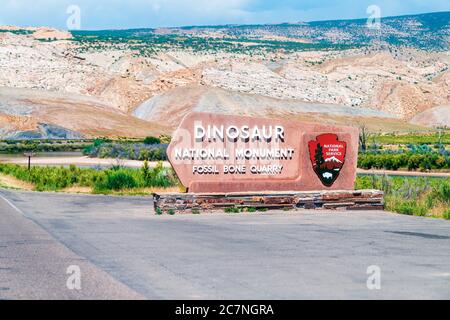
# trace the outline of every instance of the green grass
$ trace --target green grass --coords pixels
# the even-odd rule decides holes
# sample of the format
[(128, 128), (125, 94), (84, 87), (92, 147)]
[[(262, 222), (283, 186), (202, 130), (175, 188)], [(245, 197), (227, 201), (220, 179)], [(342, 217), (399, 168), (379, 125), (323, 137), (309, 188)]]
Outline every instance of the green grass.
[(240, 208), (236, 207), (228, 207), (224, 209), (224, 212), (227, 213), (237, 213), (241, 212)]
[(242, 212), (253, 213), (259, 211), (267, 211), (267, 209), (265, 208), (246, 207), (239, 207), (233, 206), (235, 207), (228, 207), (224, 209), (224, 212), (229, 213), (238, 213)]
[(441, 134), (438, 133), (440, 132), (424, 133), (396, 134), (394, 133), (389, 134), (375, 135), (370, 138), (370, 140), (374, 139), (377, 143), (384, 144), (440, 144), (438, 143), (446, 144), (450, 144), (450, 132), (443, 130)]
[(62, 167), (32, 167), (29, 172), (25, 166), (10, 164), (0, 164), (0, 172), (14, 177), (20, 180), (34, 184), (37, 191), (58, 191), (70, 187), (76, 186), (93, 188), (94, 193), (99, 193), (106, 194), (114, 191), (127, 190), (127, 191), (147, 187), (163, 187), (161, 188), (176, 186), (178, 182), (173, 170), (164, 168), (160, 162), (155, 168), (149, 168), (144, 166), (142, 169), (120, 168), (113, 168), (102, 170), (98, 170), (86, 168), (79, 168), (73, 165), (68, 168)]
[(379, 189), (384, 191), (385, 197), (384, 196), (386, 210), (408, 215), (437, 217), (440, 218), (449, 219), (450, 195), (450, 179), (427, 177), (399, 177), (377, 176), (358, 176), (355, 185), (355, 189)]
[(446, 209), (448, 210), (444, 211), (443, 216), (444, 219), (450, 220), (450, 209)]

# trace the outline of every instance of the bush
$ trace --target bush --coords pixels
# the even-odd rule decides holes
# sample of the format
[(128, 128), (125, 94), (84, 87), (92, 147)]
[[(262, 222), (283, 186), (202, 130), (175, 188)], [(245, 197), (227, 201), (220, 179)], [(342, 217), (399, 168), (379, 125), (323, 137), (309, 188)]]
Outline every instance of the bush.
[(397, 170), (400, 168), (406, 168), (409, 170), (413, 170), (448, 169), (449, 167), (450, 160), (448, 156), (440, 155), (436, 153), (421, 154), (408, 152), (408, 153), (397, 154), (383, 153), (380, 154), (364, 153), (359, 154), (358, 159), (358, 167), (365, 169), (376, 169)]
[(450, 220), (450, 209), (446, 210), (443, 214), (443, 218), (449, 220)]
[(60, 140), (40, 139), (38, 140), (0, 140), (0, 152), (5, 153), (20, 153), (33, 151), (34, 152), (62, 152), (81, 151), (90, 145), (90, 140)]
[(168, 145), (164, 144), (152, 144), (121, 142), (116, 142), (114, 143), (103, 143), (97, 146), (92, 146), (84, 150), (84, 153), (92, 157), (109, 158), (129, 159), (134, 160), (163, 161), (167, 160), (166, 150)]
[(108, 172), (106, 176), (106, 189), (110, 190), (114, 190), (131, 189), (136, 188), (138, 185), (135, 179), (134, 178), (130, 173), (122, 171), (111, 171), (113, 172)]
[(160, 144), (161, 142), (161, 140), (159, 138), (151, 136), (144, 138), (143, 142), (145, 142), (143, 143), (147, 145)]
[(388, 209), (402, 214), (418, 216), (425, 216), (428, 210), (427, 206), (415, 200), (408, 200), (404, 201), (404, 200), (395, 199), (393, 203), (389, 205)]
[(376, 189), (383, 190), (385, 194), (385, 209), (404, 214), (420, 216), (432, 215), (446, 218), (448, 214), (448, 208), (450, 204), (450, 179), (433, 178), (397, 177), (379, 176), (371, 175), (373, 176), (358, 176), (355, 185), (355, 189)]
[(432, 190), (428, 196), (430, 199), (434, 200), (439, 201), (445, 204), (450, 205), (450, 184), (448, 183), (443, 183), (435, 186), (433, 186)]
[(13, 176), (20, 180), (29, 182), (35, 185), (36, 191), (57, 191), (68, 187), (75, 186), (92, 187), (96, 193), (104, 193), (113, 190), (132, 189), (148, 187), (167, 187), (176, 186), (179, 182), (175, 174), (172, 169), (168, 169), (163, 167), (161, 162), (155, 168), (144, 167), (140, 170), (135, 169), (118, 167), (104, 170), (99, 170), (84, 168), (79, 168), (75, 166), (70, 166), (69, 168), (59, 167), (32, 167), (29, 172), (25, 166), (9, 164), (0, 164), (0, 172), (6, 174)]

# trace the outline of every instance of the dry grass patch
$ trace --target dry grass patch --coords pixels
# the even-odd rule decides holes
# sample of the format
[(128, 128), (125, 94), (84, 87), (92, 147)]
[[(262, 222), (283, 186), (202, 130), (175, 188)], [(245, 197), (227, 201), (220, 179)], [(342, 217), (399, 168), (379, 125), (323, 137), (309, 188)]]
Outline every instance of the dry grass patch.
[(15, 177), (0, 173), (0, 185), (8, 188), (12, 188), (24, 190), (34, 190), (35, 188), (34, 184), (24, 181), (20, 180), (16, 178)]
[(448, 214), (449, 209), (448, 205), (447, 205), (443, 203), (440, 203), (435, 206), (436, 207), (431, 208), (429, 212), (428, 211), (428, 216), (440, 218), (449, 219)]
[(178, 187), (179, 186), (175, 186), (173, 187), (166, 187), (168, 188), (160, 187), (149, 187), (143, 188), (127, 189), (123, 189), (115, 191), (109, 191), (109, 190), (104, 194), (117, 195), (137, 195), (135, 196), (144, 195), (150, 195), (154, 193), (174, 193), (183, 192), (182, 188)]

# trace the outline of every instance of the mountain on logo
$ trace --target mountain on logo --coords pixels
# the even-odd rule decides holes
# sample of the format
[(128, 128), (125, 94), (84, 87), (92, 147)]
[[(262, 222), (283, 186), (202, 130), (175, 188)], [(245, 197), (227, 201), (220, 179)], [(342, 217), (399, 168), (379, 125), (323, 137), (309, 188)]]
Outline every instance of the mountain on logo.
[(325, 171), (334, 170), (334, 171), (338, 171), (342, 168), (343, 164), (343, 162), (336, 158), (332, 157), (333, 158), (328, 158), (319, 164), (318, 165), (318, 169)]
[(333, 156), (329, 158), (327, 158), (323, 161), (327, 162), (331, 161), (341, 163), (343, 162), (341, 161), (335, 157)]

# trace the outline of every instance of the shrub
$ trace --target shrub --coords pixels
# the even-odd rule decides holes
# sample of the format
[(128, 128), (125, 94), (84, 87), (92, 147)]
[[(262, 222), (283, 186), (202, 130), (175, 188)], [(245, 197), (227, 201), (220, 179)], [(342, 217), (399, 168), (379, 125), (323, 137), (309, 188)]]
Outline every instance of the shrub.
[(141, 170), (142, 170), (142, 175), (145, 183), (147, 183), (147, 181), (150, 181), (151, 177), (149, 165), (147, 160), (145, 160), (143, 166)]
[(150, 150), (146, 149), (141, 149), (139, 152), (138, 160), (143, 160), (148, 161), (150, 158)]
[(428, 210), (427, 206), (415, 200), (407, 200), (395, 199), (392, 204), (388, 206), (388, 210), (389, 209), (402, 214), (420, 216), (425, 216)]
[(369, 169), (373, 168), (378, 169), (397, 170), (400, 168), (406, 168), (409, 170), (416, 170), (445, 169), (449, 168), (450, 161), (448, 155), (440, 155), (436, 153), (423, 154), (407, 152), (409, 153), (392, 154), (388, 153), (373, 154), (371, 153), (361, 153), (358, 157), (358, 168)]
[(448, 183), (444, 183), (433, 186), (432, 190), (428, 196), (430, 199), (442, 202), (442, 203), (450, 205), (450, 184)]
[(161, 140), (159, 138), (151, 136), (144, 138), (143, 142), (148, 145), (159, 144), (161, 143)]
[(5, 153), (19, 153), (32, 151), (35, 152), (39, 152), (76, 151), (80, 151), (89, 146), (91, 142), (83, 140), (63, 140), (65, 141), (58, 140), (41, 139), (37, 140), (0, 140), (0, 152)]
[(96, 193), (104, 193), (110, 190), (133, 189), (147, 187), (167, 187), (176, 186), (179, 182), (173, 170), (164, 168), (161, 162), (154, 168), (145, 167), (145, 163), (141, 170), (119, 167), (103, 170), (97, 170), (89, 168), (79, 168), (75, 166), (63, 167), (32, 167), (30, 171), (24, 166), (9, 164), (0, 164), (0, 172), (6, 174), (11, 175), (20, 180), (29, 182), (34, 184), (37, 191), (57, 191), (75, 185), (79, 186), (92, 187)]
[(166, 150), (168, 145), (162, 144), (153, 144), (149, 145), (142, 143), (116, 142), (114, 143), (104, 143), (98, 146), (85, 149), (85, 154), (92, 157), (109, 158), (115, 158), (137, 160), (159, 161), (163, 161), (167, 160)]
[(418, 168), (419, 168), (421, 157), (418, 155), (413, 155), (408, 159), (407, 164), (408, 171), (409, 170), (414, 170)]
[(450, 209), (447, 209), (443, 214), (443, 218), (449, 220), (450, 220)]
[(138, 185), (136, 180), (130, 173), (125, 170), (120, 170), (106, 171), (106, 179), (98, 181), (95, 187), (96, 190), (102, 190), (104, 189), (109, 190), (113, 190), (132, 189), (137, 187)]
[(384, 191), (385, 195), (385, 209), (404, 214), (421, 216), (430, 215), (441, 216), (445, 218), (450, 202), (450, 179), (432, 178), (398, 177), (379, 176), (358, 176), (355, 185), (355, 189), (379, 189)]

